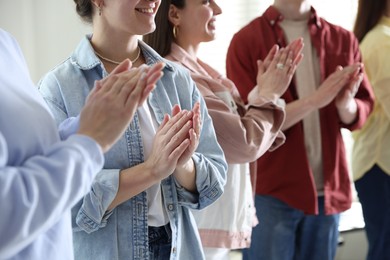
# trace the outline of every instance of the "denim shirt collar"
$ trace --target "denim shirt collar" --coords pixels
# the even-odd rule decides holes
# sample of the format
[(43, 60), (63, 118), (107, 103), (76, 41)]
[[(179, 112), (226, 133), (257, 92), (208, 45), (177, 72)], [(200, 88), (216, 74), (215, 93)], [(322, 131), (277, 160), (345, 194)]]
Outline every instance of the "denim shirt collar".
[[(92, 35), (90, 34), (84, 37), (79, 44), (73, 53), (70, 58), (71, 63), (77, 67), (82, 70), (89, 70), (99, 66), (99, 67), (103, 74), (102, 76), (107, 76), (108, 74), (105, 69), (103, 64), (100, 59), (96, 55), (92, 46), (90, 42)], [(163, 62), (166, 64), (165, 68), (171, 71), (174, 71), (174, 69), (171, 65), (167, 64), (163, 58), (155, 51), (149, 46), (140, 39), (138, 42), (144, 56), (147, 65), (152, 65), (158, 62)]]

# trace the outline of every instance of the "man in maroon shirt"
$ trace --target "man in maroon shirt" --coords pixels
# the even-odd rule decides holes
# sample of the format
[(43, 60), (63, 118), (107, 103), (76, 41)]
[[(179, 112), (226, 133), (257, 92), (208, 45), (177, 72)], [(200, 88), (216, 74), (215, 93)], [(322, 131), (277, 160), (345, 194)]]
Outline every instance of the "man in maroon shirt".
[(307, 0), (275, 0), (262, 16), (255, 19), (235, 34), (228, 49), (227, 60), (227, 76), (234, 81), (244, 100), (256, 84), (257, 60), (263, 60), (271, 48), (276, 44), (284, 46), (297, 37), (303, 37), (305, 46), (303, 51), (304, 57), (294, 76), (294, 79), (286, 92), (282, 97), (286, 105), (286, 118), (283, 129), (286, 136), (286, 143), (276, 151), (268, 152), (257, 161), (257, 178), (255, 204), (260, 223), (253, 231), (251, 248), (244, 251), (244, 259), (311, 259), (334, 259), (337, 247), (339, 214), (350, 207), (352, 198), (344, 144), (341, 133), (341, 128), (353, 130), (362, 126), (373, 107), (373, 93), (360, 63), (361, 59), (358, 42), (351, 32), (329, 23), (318, 16)]

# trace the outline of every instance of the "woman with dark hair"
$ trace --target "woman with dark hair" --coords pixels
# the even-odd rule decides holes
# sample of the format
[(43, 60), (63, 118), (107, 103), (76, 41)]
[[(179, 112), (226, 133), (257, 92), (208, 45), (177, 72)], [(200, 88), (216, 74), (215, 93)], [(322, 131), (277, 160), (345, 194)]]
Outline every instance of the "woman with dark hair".
[(249, 107), (245, 106), (233, 82), (224, 77), (207, 64), (197, 58), (197, 51), (200, 43), (215, 40), (215, 19), (222, 11), (215, 1), (180, 0), (162, 1), (159, 11), (156, 15), (156, 30), (152, 33), (144, 36), (144, 41), (152, 47), (161, 55), (184, 66), (190, 71), (192, 76), (205, 100), (216, 130), (218, 140), (225, 154), (228, 164), (228, 177), (224, 193), (220, 199), (208, 208), (200, 212), (193, 212), (196, 220), (207, 259), (229, 259), (229, 250), (249, 247), (252, 229), (253, 225), (257, 223), (253, 202), (253, 190), (250, 177), (249, 163), (260, 157), (265, 151), (277, 149), (284, 141), (284, 136), (280, 130), (284, 121), (285, 113), (280, 97), (286, 89), (301, 58), (302, 40), (298, 39), (286, 48), (279, 50), (276, 44), (264, 62), (259, 62), (258, 85), (249, 96)]
[(390, 51), (390, 0), (359, 0), (359, 6), (354, 31), (359, 40), (366, 72), (375, 94), (374, 110), (361, 130), (353, 132), (354, 142), (352, 157), (352, 166), (355, 185), (362, 208), (365, 224), (365, 229), (369, 246), (367, 259), (390, 259), (390, 175)]
[(190, 209), (201, 210), (216, 201), (222, 195), (226, 179), (226, 162), (222, 151), (216, 139), (214, 128), (203, 99), (187, 71), (176, 64), (165, 60), (139, 38), (155, 29), (154, 17), (160, 4), (160, 0), (75, 0), (78, 15), (92, 23), (93, 33), (84, 37), (72, 55), (65, 61), (48, 73), (40, 82), (40, 89), (58, 123), (75, 114), (79, 111), (89, 91), (90, 82), (103, 78), (121, 61), (127, 58), (131, 60), (132, 67), (142, 72), (144, 68), (163, 61), (166, 65), (162, 70), (163, 74), (147, 99), (137, 110), (131, 123), (124, 134), (110, 152), (106, 154), (104, 169), (98, 174), (90, 192), (72, 209), (74, 237), (74, 254), (76, 259), (94, 259), (111, 260), (134, 259), (175, 259), (198, 260), (204, 258), (197, 229)]

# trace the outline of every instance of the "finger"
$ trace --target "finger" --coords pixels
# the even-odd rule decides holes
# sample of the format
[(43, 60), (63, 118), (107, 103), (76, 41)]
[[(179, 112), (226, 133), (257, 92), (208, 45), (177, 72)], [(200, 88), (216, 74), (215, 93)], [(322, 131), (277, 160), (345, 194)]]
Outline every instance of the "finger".
[(164, 128), (170, 119), (170, 116), (167, 114), (165, 114), (163, 119), (157, 131), (158, 134), (160, 132), (162, 128)]
[(179, 105), (177, 104), (173, 106), (172, 111), (172, 116), (174, 116), (178, 114), (180, 111), (181, 113), (181, 109)]
[(193, 120), (192, 118), (193, 122), (193, 128), (195, 132), (195, 133), (198, 137), (200, 135), (201, 125), (201, 120), (200, 115), (196, 114), (198, 115), (194, 115)]
[(172, 138), (170, 138), (171, 141), (174, 146), (177, 146), (179, 142), (181, 142), (189, 136), (189, 132), (193, 125), (192, 120), (185, 121), (183, 125), (181, 121), (178, 121), (176, 124), (177, 128), (173, 127), (171, 128)]
[(151, 85), (155, 86), (155, 85), (159, 79), (163, 76), (163, 72), (161, 71), (157, 71), (152, 74), (148, 73), (147, 76), (147, 85)]
[(189, 146), (190, 144), (190, 140), (188, 139), (186, 139), (172, 151), (168, 157), (168, 160), (177, 162), (181, 156), (182, 156)]
[(200, 135), (196, 133), (195, 129), (190, 129), (189, 134), (190, 145), (189, 148), (191, 151), (192, 152), (194, 152), (195, 151), (198, 144), (199, 136)]
[(293, 61), (287, 73), (287, 74), (292, 75), (294, 74), (298, 67), (299, 63), (301, 63), (301, 62), (303, 58), (303, 54), (302, 53), (298, 55), (294, 61), (293, 59)]
[(300, 55), (301, 54), (304, 47), (303, 38), (299, 38), (295, 40), (291, 43), (290, 49), (293, 53), (293, 61), (295, 61)]
[(287, 54), (286, 61), (285, 59), (284, 65), (285, 63), (285, 68), (288, 70), (293, 64), (293, 51), (289, 50)]
[(356, 94), (358, 90), (363, 79), (363, 73), (358, 73), (360, 74), (356, 76), (351, 84), (350, 91), (349, 91), (351, 96), (354, 97)]
[(200, 134), (201, 124), (201, 120), (200, 103), (198, 102), (196, 102), (193, 109), (193, 114), (194, 112), (193, 119), (193, 126), (196, 134), (198, 135)]
[(201, 102), (197, 101), (194, 106), (193, 109), (194, 113), (199, 114), (200, 114), (200, 103)]
[[(342, 66), (337, 66), (335, 70), (331, 75), (332, 76), (337, 76), (341, 74), (342, 74), (343, 70), (344, 70)], [(345, 71), (344, 72), (345, 74)]]
[(283, 69), (285, 65), (285, 61), (287, 57), (288, 54), (288, 50), (286, 48), (282, 48), (276, 55), (274, 59), (270, 65), (272, 69), (273, 67), (274, 69), (278, 68)]
[[(188, 111), (184, 110), (182, 110), (177, 114), (172, 116), (172, 117), (167, 123), (161, 130), (161, 134), (166, 135), (168, 135), (168, 138), (172, 138), (175, 132), (178, 132), (180, 128), (184, 126), (187, 121), (191, 119), (192, 115), (192, 113), (190, 113), (191, 117), (188, 115)], [(173, 129), (173, 132), (170, 130)]]
[(110, 75), (113, 75), (121, 73), (129, 70), (132, 66), (132, 64), (130, 60), (128, 59), (126, 59), (123, 61), (117, 66), (114, 69), (109, 75), (109, 76), (101, 80), (104, 82), (105, 82)]
[[(117, 80), (111, 88), (110, 92), (112, 95), (116, 95), (120, 94), (121, 95), (125, 95), (125, 98), (127, 98), (129, 93), (133, 92), (137, 87), (138, 86), (138, 91), (140, 92), (142, 87), (138, 85), (142, 74), (138, 69), (137, 71), (133, 71), (125, 72), (117, 76), (118, 78)], [(145, 78), (142, 82), (143, 82), (145, 86)]]
[(159, 71), (161, 72), (156, 72), (152, 75), (146, 78), (146, 87), (145, 87), (140, 99), (140, 104), (144, 104), (143, 103), (152, 91), (155, 89), (157, 81), (163, 76), (163, 72)]
[(263, 74), (265, 72), (265, 68), (264, 64), (261, 60), (257, 60), (258, 72), (258, 74)]
[(299, 64), (302, 60), (303, 58), (303, 54), (298, 55), (295, 60), (293, 60), (291, 65), (288, 69), (287, 74), (292, 76), (295, 72)]
[(295, 65), (290, 66), (290, 68), (288, 70), (287, 75), (290, 77), (292, 77), (294, 74), (297, 68), (297, 65), (293, 64)]
[[(173, 131), (169, 131), (167, 132), (167, 136), (169, 136), (172, 138), (174, 134), (182, 130), (189, 122), (191, 127), (192, 125), (192, 119), (193, 113), (192, 111), (182, 110), (174, 116), (173, 115), (174, 120), (170, 120), (173, 121), (168, 123), (170, 129), (173, 129)], [(189, 129), (189, 127), (186, 131), (187, 134)]]
[(97, 80), (94, 82), (94, 86), (88, 96), (90, 97), (94, 95), (99, 92), (102, 88), (102, 84), (101, 81)]
[(144, 90), (143, 94), (141, 97), (140, 103), (142, 104), (151, 91), (153, 91), (155, 87), (158, 80), (163, 76), (163, 72), (161, 70), (164, 68), (165, 64), (166, 63), (160, 62), (153, 65), (153, 66), (148, 69), (146, 77), (147, 78), (146, 82), (146, 86)]
[(129, 59), (125, 59), (125, 60), (121, 62), (118, 66), (114, 68), (110, 74), (116, 74), (129, 70), (132, 66), (132, 64), (130, 60)]
[(135, 80), (138, 80), (138, 78), (140, 74), (140, 70), (138, 69), (132, 69), (127, 71), (115, 74), (110, 74), (109, 76), (102, 80), (100, 80), (102, 87), (100, 91), (111, 92), (111, 94), (116, 94), (120, 92), (123, 85), (131, 79), (131, 78), (136, 77)]
[(111, 91), (112, 88), (119, 79), (119, 75), (111, 75), (103, 79), (98, 81), (99, 86), (100, 84), (99, 91), (99, 92), (106, 93), (110, 91)]
[[(172, 151), (178, 146), (185, 140), (188, 139), (189, 133), (190, 130), (192, 126), (192, 122), (191, 121), (187, 121), (184, 125), (177, 128), (173, 127), (169, 129), (169, 131), (165, 136), (167, 142), (165, 145), (166, 149), (168, 149), (168, 151)], [(177, 124), (179, 123), (178, 121)]]
[(275, 44), (271, 49), (267, 55), (263, 62), (265, 70), (268, 68), (275, 56), (279, 51), (279, 46)]
[(141, 98), (144, 88), (142, 87), (146, 85), (146, 74), (147, 73), (143, 72), (138, 79), (136, 83), (134, 81), (137, 79), (134, 77), (129, 79), (122, 88), (120, 94), (121, 97), (125, 97), (125, 106), (129, 108), (134, 107), (134, 104), (137, 104), (137, 107), (141, 105), (142, 105), (146, 98), (142, 99)]
[[(128, 85), (132, 83), (134, 87), (141, 87), (143, 90), (146, 84), (146, 77), (148, 69), (147, 67), (139, 66), (141, 67), (131, 69), (125, 72), (123, 72), (117, 75), (118, 78), (117, 83), (118, 84)], [(139, 83), (143, 83), (144, 84), (140, 86)]]
[(276, 66), (276, 64), (281, 63), (282, 63), (282, 59), (283, 59), (282, 57), (284, 53), (285, 55), (285, 48), (281, 48), (277, 54), (275, 56), (271, 64), (272, 68), (275, 68)]
[(140, 97), (139, 104), (142, 105), (148, 97), (153, 90), (154, 90), (155, 86), (156, 85), (146, 85), (146, 86), (143, 91)]
[(161, 70), (165, 67), (165, 63), (163, 62), (159, 62), (154, 64), (150, 67), (150, 69), (149, 73), (152, 74), (159, 71), (163, 71)]

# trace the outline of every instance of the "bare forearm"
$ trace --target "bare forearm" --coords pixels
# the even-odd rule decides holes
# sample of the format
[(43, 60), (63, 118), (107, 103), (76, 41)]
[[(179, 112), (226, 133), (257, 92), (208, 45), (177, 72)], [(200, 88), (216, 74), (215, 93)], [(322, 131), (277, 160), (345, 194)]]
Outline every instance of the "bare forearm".
[(197, 192), (196, 183), (196, 172), (194, 163), (192, 159), (190, 159), (185, 165), (176, 167), (176, 169), (173, 175), (178, 183), (184, 188), (188, 191), (195, 193)]
[(153, 174), (153, 169), (146, 164), (147, 163), (143, 163), (136, 166), (127, 169), (121, 170), (119, 178), (119, 186), (117, 194), (115, 198), (108, 208), (109, 211), (114, 208), (120, 204), (130, 199), (140, 193), (144, 191), (161, 180), (157, 176), (156, 174)]
[(317, 109), (314, 105), (310, 98), (303, 98), (298, 100), (297, 100), (287, 104), (286, 105), (285, 109), (286, 113), (286, 117), (285, 122), (282, 128), (283, 131), (288, 129), (302, 120), (310, 113), (316, 109)]

